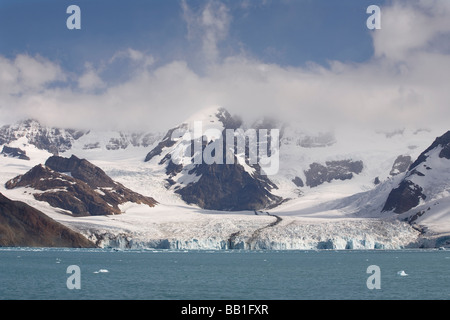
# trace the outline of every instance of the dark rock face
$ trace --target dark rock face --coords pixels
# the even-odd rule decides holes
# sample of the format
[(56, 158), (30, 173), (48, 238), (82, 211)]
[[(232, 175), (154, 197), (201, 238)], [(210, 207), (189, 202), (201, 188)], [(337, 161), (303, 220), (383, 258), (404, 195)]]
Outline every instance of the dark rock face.
[(312, 187), (316, 187), (326, 182), (330, 182), (333, 180), (348, 180), (353, 178), (353, 174), (358, 174), (362, 172), (363, 168), (363, 161), (341, 160), (343, 161), (327, 161), (325, 166), (318, 163), (314, 163), (310, 165), (310, 169), (304, 172), (306, 177), (306, 185)]
[(9, 157), (17, 158), (23, 160), (29, 160), (31, 159), (27, 156), (25, 151), (20, 149), (21, 148), (14, 148), (6, 146), (4, 146), (1, 153), (2, 154), (6, 157), (6, 156)]
[(404, 213), (413, 208), (419, 205), (421, 199), (425, 201), (426, 197), (423, 193), (423, 189), (419, 186), (408, 180), (403, 180), (397, 188), (393, 189), (389, 195), (387, 200), (382, 210), (383, 211), (392, 211), (398, 214)]
[(304, 183), (302, 179), (296, 176), (292, 181), (297, 187), (304, 187)]
[(205, 209), (214, 210), (236, 211), (245, 210), (259, 210), (281, 202), (281, 198), (272, 194), (268, 191), (275, 187), (266, 177), (261, 176), (256, 179), (246, 172), (243, 167), (239, 165), (215, 164), (207, 165), (202, 163), (189, 173), (193, 174), (202, 175), (198, 181), (176, 191), (187, 203), (196, 204)]
[(55, 171), (62, 173), (69, 173), (72, 177), (80, 180), (88, 184), (91, 188), (106, 187), (115, 187), (116, 184), (103, 170), (84, 159), (80, 159), (73, 155), (69, 158), (66, 158), (57, 156), (53, 156), (48, 158), (45, 164), (46, 166)]
[(109, 215), (121, 213), (119, 205), (128, 202), (132, 202), (140, 204), (145, 204), (153, 208), (157, 203), (152, 197), (146, 197), (134, 192), (109, 178), (102, 170), (85, 160), (80, 159), (74, 156), (70, 158), (65, 158), (54, 156), (48, 159), (45, 166), (41, 165), (35, 166), (25, 174), (14, 178), (5, 184), (6, 188), (11, 189), (19, 187), (30, 187), (43, 192), (38, 192), (34, 194), (36, 200), (48, 202), (52, 206), (70, 211), (74, 215), (78, 216), (95, 215)]
[(394, 176), (407, 171), (412, 162), (412, 160), (410, 156), (405, 156), (401, 155), (399, 156), (398, 156), (394, 163), (392, 168), (389, 175)]
[(224, 108), (220, 108), (217, 114), (216, 115), (219, 121), (223, 123), (225, 129), (236, 129), (240, 128), (242, 124), (242, 120), (239, 118), (235, 116), (231, 116), (231, 114)]
[[(200, 143), (202, 152), (213, 144), (202, 138), (195, 140), (178, 142), (186, 146), (190, 145), (190, 154), (182, 155), (192, 159), (191, 163), (180, 164), (172, 160), (170, 152), (177, 143), (178, 133), (182, 134), (189, 129), (186, 123), (178, 127), (170, 130), (158, 145), (146, 155), (145, 161), (149, 161), (158, 156), (162, 157), (157, 163), (165, 168), (169, 188), (173, 188), (182, 198), (186, 203), (195, 204), (204, 209), (232, 211), (249, 210), (260, 210), (276, 204), (283, 200), (269, 192), (276, 187), (266, 176), (260, 174), (261, 168), (257, 165), (246, 164), (255, 169), (255, 173), (249, 174), (242, 165), (238, 163), (235, 156), (233, 164), (226, 164), (226, 144), (223, 145), (222, 156), (222, 164), (213, 163), (207, 164), (203, 162), (199, 164), (194, 162), (194, 143)], [(219, 121), (223, 124), (222, 140), (226, 140), (226, 129), (236, 130), (241, 127), (242, 121), (238, 118), (232, 116), (224, 109), (219, 109), (216, 114), (211, 114), (208, 119), (212, 122)], [(194, 177), (190, 183), (177, 185), (174, 179), (178, 174)], [(248, 145), (244, 153), (248, 154)]]
[(182, 128), (178, 127), (170, 130), (167, 133), (159, 144), (147, 154), (145, 160), (143, 161), (147, 162), (151, 160), (152, 158), (161, 154), (164, 148), (169, 148), (173, 146), (176, 142), (172, 140), (172, 135), (175, 130), (180, 129)]
[(409, 168), (409, 170), (411, 170), (416, 167), (420, 164), (426, 161), (428, 157), (428, 153), (432, 150), (436, 149), (434, 148), (442, 147), (442, 150), (440, 152), (439, 157), (442, 158), (450, 159), (450, 131), (447, 131), (445, 134), (440, 137), (436, 138), (436, 139), (429, 148), (428, 148), (423, 152), (422, 152), (414, 163), (413, 162)]
[(438, 156), (442, 158), (450, 159), (449, 153), (450, 151), (450, 130), (442, 136), (439, 137), (423, 152), (419, 156), (416, 161), (409, 166), (409, 169), (404, 179), (400, 182), (399, 186), (391, 191), (383, 208), (382, 211), (392, 211), (398, 214), (404, 213), (419, 205), (421, 200), (425, 200), (427, 197), (422, 187), (411, 181), (414, 176), (424, 177), (427, 174), (423, 173), (429, 170), (433, 170), (426, 163), (430, 152), (438, 148), (442, 148)]
[(0, 194), (0, 246), (4, 246), (13, 247), (17, 246), (38, 247), (64, 247), (83, 248), (96, 247), (93, 243), (81, 235), (64, 226), (50, 218), (43, 213), (22, 202), (13, 201)]

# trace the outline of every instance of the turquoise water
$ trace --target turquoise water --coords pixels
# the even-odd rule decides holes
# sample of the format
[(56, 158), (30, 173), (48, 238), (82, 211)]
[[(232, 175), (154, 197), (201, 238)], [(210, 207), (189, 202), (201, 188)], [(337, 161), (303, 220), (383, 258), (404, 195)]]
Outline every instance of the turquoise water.
[[(403, 300), (418, 299), (423, 300), (450, 299), (450, 251), (428, 250), (384, 251), (361, 251), (357, 250), (335, 251), (331, 250), (309, 251), (121, 251), (82, 249), (54, 249), (2, 248), (0, 252), (0, 299), (61, 299), (142, 300), (335, 300), (367, 300), (376, 299)], [(368, 289), (367, 279), (372, 275), (366, 272), (370, 265), (378, 265), (380, 289)], [(79, 266), (79, 289), (68, 289), (67, 279), (73, 275), (66, 270), (71, 265)], [(399, 275), (399, 271), (404, 271), (404, 276)]]

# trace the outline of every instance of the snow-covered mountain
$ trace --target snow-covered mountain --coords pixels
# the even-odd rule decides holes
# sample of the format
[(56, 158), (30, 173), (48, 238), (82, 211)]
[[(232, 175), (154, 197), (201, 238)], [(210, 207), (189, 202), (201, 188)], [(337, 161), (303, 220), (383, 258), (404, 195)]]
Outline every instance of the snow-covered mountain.
[[(185, 202), (197, 205), (204, 209), (230, 211), (257, 210), (276, 205), (282, 201), (281, 197), (273, 195), (271, 191), (277, 188), (262, 171), (257, 161), (253, 163), (249, 162), (249, 143), (245, 147), (244, 153), (240, 154), (234, 152), (235, 144), (233, 139), (232, 151), (228, 149), (227, 143), (230, 138), (226, 136), (227, 130), (232, 130), (232, 139), (246, 138), (242, 135), (246, 132), (241, 127), (241, 121), (237, 118), (233, 117), (224, 109), (213, 109), (208, 113), (194, 116), (191, 120), (169, 130), (160, 143), (146, 155), (145, 161), (153, 165), (163, 167), (167, 177), (168, 189), (180, 195)], [(213, 162), (208, 164), (207, 157), (212, 154)], [(227, 156), (232, 156), (231, 161), (227, 161)], [(201, 128), (194, 128), (197, 124)], [(198, 143), (198, 148), (194, 145)]]
[[(401, 248), (409, 246), (429, 246), (446, 245), (446, 237), (450, 233), (448, 148), (444, 142), (448, 137), (436, 129), (405, 129), (386, 131), (375, 131), (369, 128), (345, 128), (316, 131), (307, 130), (300, 124), (288, 124), (266, 119), (245, 123), (222, 108), (211, 108), (195, 114), (189, 119), (164, 133), (155, 132), (137, 133), (85, 131), (47, 128), (31, 120), (0, 128), (0, 147), (8, 147), (0, 160), (0, 192), (11, 199), (25, 202), (64, 224), (84, 234), (101, 246), (217, 249), (232, 248), (301, 249), (324, 248)], [(47, 161), (54, 154), (69, 158), (73, 155), (80, 159), (86, 159), (103, 170), (110, 178), (135, 192), (155, 199), (159, 204), (154, 207), (129, 203), (122, 204), (120, 208), (125, 214), (113, 217), (73, 217), (60, 213), (47, 203), (38, 200), (23, 188), (6, 189), (4, 183)], [(226, 164), (226, 145), (221, 155), (218, 144), (226, 129), (233, 129), (236, 137), (249, 129), (264, 130), (268, 139), (272, 129), (279, 129), (279, 168), (275, 174), (265, 175), (258, 163), (249, 163), (249, 145), (241, 153), (234, 151), (232, 164)], [(399, 201), (404, 194), (403, 190), (420, 190), (415, 199), (420, 201), (405, 211)], [(205, 155), (205, 149), (211, 158), (223, 160), (224, 164), (196, 162), (199, 154)], [(192, 127), (196, 123), (203, 124), (198, 135)], [(29, 160), (21, 159), (18, 154), (25, 155)]]
[(392, 211), (408, 221), (410, 223), (428, 225), (438, 229), (446, 227), (450, 221), (450, 130), (443, 135), (439, 137), (423, 152), (419, 156), (410, 166), (403, 178), (398, 185), (390, 192), (382, 211)]
[(27, 143), (33, 145), (38, 149), (45, 150), (56, 155), (75, 149), (90, 150), (94, 149), (101, 150), (114, 150), (125, 149), (131, 146), (136, 147), (150, 147), (159, 137), (158, 133), (152, 132), (132, 132), (110, 131), (92, 132), (88, 130), (79, 130), (49, 127), (41, 125), (38, 121), (32, 119), (28, 119), (12, 125), (6, 125), (0, 128), (0, 145), (7, 145), (24, 137)]
[(104, 173), (104, 171), (84, 159), (80, 159), (75, 156), (69, 158), (65, 158), (57, 156), (51, 156), (44, 164), (37, 165), (26, 173), (18, 176), (6, 182), (5, 187), (9, 189), (23, 188), (37, 200), (49, 203), (52, 207), (62, 209), (68, 214), (77, 216), (94, 215), (113, 215), (122, 213), (119, 206), (128, 203), (144, 204), (153, 207), (158, 203), (152, 198), (143, 196), (133, 191), (114, 181)]

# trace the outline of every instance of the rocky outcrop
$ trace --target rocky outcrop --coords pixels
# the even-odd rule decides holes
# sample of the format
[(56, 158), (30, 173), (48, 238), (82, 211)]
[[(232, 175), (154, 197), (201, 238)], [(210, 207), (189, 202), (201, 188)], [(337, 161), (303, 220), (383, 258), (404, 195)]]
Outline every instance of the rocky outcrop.
[(127, 202), (131, 202), (139, 204), (145, 204), (151, 207), (155, 206), (157, 203), (153, 198), (144, 196), (133, 191), (114, 181), (100, 169), (86, 160), (78, 158), (74, 156), (70, 158), (64, 158), (57, 156), (53, 156), (48, 159), (45, 165), (37, 165), (25, 174), (10, 180), (5, 184), (6, 188), (11, 189), (21, 187), (26, 187), (34, 189), (33, 195), (36, 200), (48, 202), (51, 206), (66, 210), (76, 216), (97, 215), (107, 215), (120, 214), (121, 212), (119, 205)]
[(102, 169), (94, 165), (88, 161), (84, 159), (80, 159), (73, 155), (69, 158), (67, 158), (56, 156), (49, 157), (45, 163), (46, 166), (51, 169), (60, 173), (65, 173), (76, 179), (78, 179), (88, 184), (92, 188), (104, 187), (108, 187), (112, 188), (117, 185)]
[(409, 170), (411, 170), (417, 167), (428, 159), (428, 156), (429, 152), (437, 148), (442, 148), (439, 153), (439, 158), (441, 158), (450, 159), (450, 131), (447, 131), (445, 134), (435, 139), (435, 140), (425, 151), (421, 153), (415, 162), (411, 164)]
[[(180, 137), (189, 129), (189, 124), (184, 123), (179, 126), (168, 131), (159, 144), (147, 154), (145, 161), (151, 161), (165, 169), (168, 184), (168, 188), (172, 188), (174, 192), (180, 194), (183, 200), (189, 204), (194, 204), (204, 209), (230, 211), (253, 210), (260, 210), (280, 203), (282, 199), (270, 192), (277, 187), (265, 176), (261, 173), (261, 169), (258, 164), (249, 164), (246, 158), (245, 168), (243, 163), (239, 162), (234, 154), (234, 161), (228, 164), (226, 159), (227, 155), (226, 144), (221, 145), (207, 139), (206, 135), (195, 137), (191, 134), (191, 141)], [(244, 134), (237, 130), (241, 128), (242, 122), (239, 118), (231, 116), (225, 109), (221, 108), (206, 116), (207, 126), (212, 125), (218, 132), (222, 132), (222, 141), (226, 141), (226, 130), (234, 130), (235, 135)], [(195, 161), (195, 152), (204, 154), (212, 146), (218, 146), (214, 150), (214, 158), (216, 150), (220, 150), (221, 155), (217, 155), (217, 159), (222, 159), (208, 164), (203, 161)], [(171, 158), (181, 149), (185, 150), (183, 156), (186, 161), (178, 162)], [(245, 154), (248, 155), (248, 145), (246, 145)], [(266, 125), (265, 121), (259, 125)], [(268, 150), (267, 155), (272, 156)], [(195, 148), (196, 143), (199, 150)]]
[(304, 148), (322, 148), (330, 146), (336, 143), (336, 139), (332, 133), (321, 133), (315, 136), (307, 135), (306, 135), (298, 139), (297, 142), (298, 145)]
[(399, 155), (401, 156), (398, 156), (394, 162), (394, 163), (390, 172), (390, 175), (393, 176), (406, 172), (412, 163), (412, 161), (411, 156)]
[(1, 154), (6, 157), (19, 158), (17, 159), (26, 160), (30, 160), (30, 158), (26, 155), (26, 151), (23, 150), (19, 148), (15, 148), (7, 146), (3, 146), (2, 152), (0, 154)]
[(39, 149), (45, 150), (51, 153), (56, 154), (69, 150), (72, 146), (73, 142), (83, 136), (86, 132), (78, 130), (55, 128), (48, 128), (43, 126), (35, 120), (30, 119), (14, 125), (7, 125), (0, 128), (0, 144), (7, 144), (22, 137), (26, 137), (29, 143), (35, 146)]
[(146, 156), (144, 161), (147, 162), (154, 158), (156, 156), (160, 155), (163, 151), (163, 149), (172, 147), (176, 142), (171, 139), (172, 135), (175, 130), (181, 129), (181, 127), (177, 127), (168, 131), (166, 135), (164, 137), (161, 142), (159, 142), (157, 146), (150, 151)]
[(300, 177), (296, 176), (293, 180), (292, 178), (292, 182), (298, 187), (304, 187), (304, 183), (302, 179)]
[(24, 203), (17, 201), (12, 201), (0, 193), (0, 246), (7, 247), (23, 246), (30, 247), (62, 247), (83, 248), (94, 247), (96, 245), (83, 236), (55, 221), (43, 213)]
[[(427, 172), (430, 170), (443, 170), (446, 168), (433, 167), (433, 161), (428, 161), (430, 157), (445, 159), (450, 159), (450, 130), (446, 133), (438, 138), (423, 152), (419, 156), (410, 166), (403, 179), (396, 188), (391, 191), (382, 210), (383, 212), (388, 211), (392, 211), (398, 214), (404, 213), (419, 205), (423, 201), (427, 199), (429, 195), (427, 195), (424, 186), (428, 186), (428, 189), (437, 189), (429, 187), (432, 185), (448, 182), (448, 177), (443, 177), (439, 174), (434, 174), (434, 178), (427, 180)], [(442, 181), (436, 181), (436, 177), (442, 178)], [(450, 164), (441, 163), (448, 168)], [(438, 162), (434, 160), (434, 165)]]
[(195, 183), (190, 184), (175, 191), (188, 203), (197, 205), (204, 209), (230, 211), (253, 210), (258, 210), (272, 206), (281, 202), (282, 198), (272, 194), (270, 190), (277, 187), (266, 177), (262, 176), (255, 177), (246, 172), (242, 166), (236, 164), (232, 165), (222, 164), (202, 164), (195, 167), (190, 173), (200, 176), (199, 180)]
[(426, 199), (426, 197), (423, 193), (423, 189), (419, 186), (409, 180), (403, 180), (399, 185), (399, 186), (391, 191), (385, 204), (382, 211), (392, 211), (399, 214), (403, 213), (419, 205), (420, 201)]
[(353, 174), (358, 174), (362, 172), (364, 166), (362, 161), (343, 160), (341, 161), (327, 161), (324, 165), (317, 163), (313, 163), (310, 165), (310, 169), (304, 172), (306, 177), (306, 185), (310, 187), (316, 187), (326, 182), (330, 182), (333, 180), (348, 180), (353, 178)]

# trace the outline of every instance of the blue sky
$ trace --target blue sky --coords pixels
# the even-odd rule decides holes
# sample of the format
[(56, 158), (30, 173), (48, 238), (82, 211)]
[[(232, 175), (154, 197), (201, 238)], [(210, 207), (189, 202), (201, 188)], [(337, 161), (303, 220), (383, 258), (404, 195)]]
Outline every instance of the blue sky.
[[(162, 63), (174, 59), (183, 59), (190, 62), (197, 61), (198, 43), (187, 39), (187, 27), (180, 0), (44, 0), (36, 1), (14, 0), (3, 0), (0, 5), (0, 54), (10, 58), (18, 53), (39, 54), (54, 61), (58, 61), (67, 69), (80, 70), (86, 62), (98, 63), (102, 60), (111, 58), (116, 52), (130, 48), (151, 54)], [(328, 60), (354, 61), (359, 62), (369, 59), (373, 53), (371, 38), (365, 23), (368, 16), (365, 11), (368, 5), (383, 2), (371, 0), (343, 0), (339, 1), (319, 0), (264, 1), (260, 0), (241, 1), (237, 0), (222, 1), (227, 6), (231, 20), (227, 38), (218, 43), (223, 55), (233, 55), (243, 50), (265, 62), (297, 66), (312, 61), (325, 65)], [(77, 4), (82, 10), (82, 30), (67, 30), (65, 23), (67, 18), (66, 9), (71, 4)], [(194, 12), (205, 6), (206, 0), (188, 0), (187, 3)]]
[[(447, 87), (450, 80), (450, 1), (445, 0), (134, 0), (0, 0), (0, 124), (32, 117), (49, 125), (78, 128), (165, 130), (182, 122), (194, 112), (214, 106), (222, 106), (246, 119), (275, 115), (285, 121), (293, 121), (317, 130), (328, 130), (338, 124), (347, 127), (391, 127), (395, 129), (407, 127), (448, 126), (450, 93)], [(67, 30), (67, 7), (74, 4), (81, 8), (81, 30)], [(381, 30), (368, 30), (366, 8), (374, 4), (381, 8)]]

